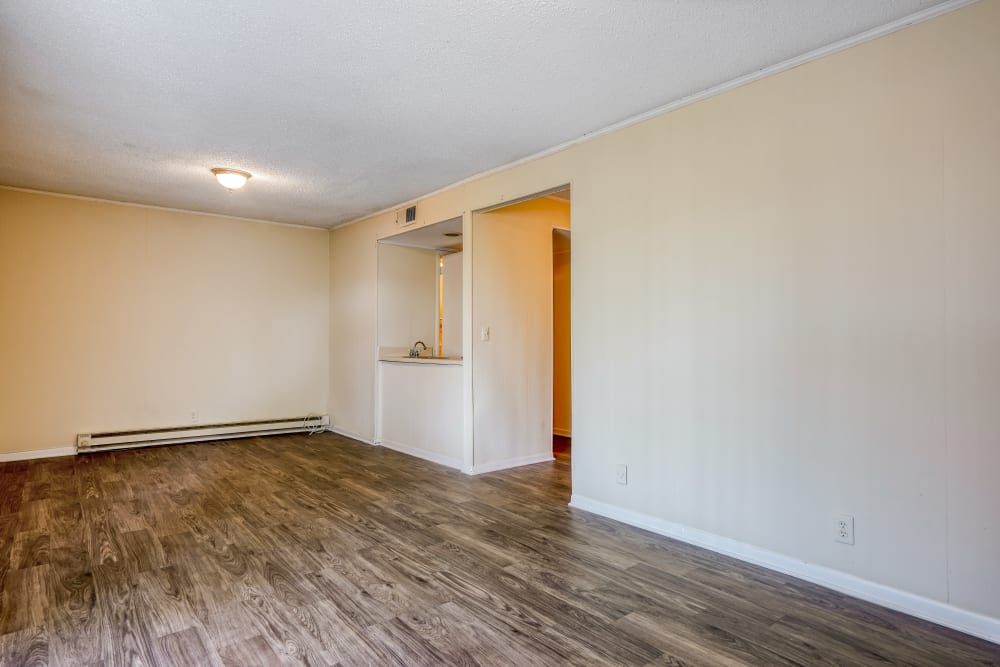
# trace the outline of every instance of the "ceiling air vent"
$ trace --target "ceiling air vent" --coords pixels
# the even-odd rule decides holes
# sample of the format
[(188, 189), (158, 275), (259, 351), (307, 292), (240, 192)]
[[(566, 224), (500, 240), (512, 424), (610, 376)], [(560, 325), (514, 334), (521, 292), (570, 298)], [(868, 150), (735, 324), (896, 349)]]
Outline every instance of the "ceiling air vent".
[(397, 226), (404, 226), (412, 224), (416, 222), (416, 205), (397, 211), (396, 222)]

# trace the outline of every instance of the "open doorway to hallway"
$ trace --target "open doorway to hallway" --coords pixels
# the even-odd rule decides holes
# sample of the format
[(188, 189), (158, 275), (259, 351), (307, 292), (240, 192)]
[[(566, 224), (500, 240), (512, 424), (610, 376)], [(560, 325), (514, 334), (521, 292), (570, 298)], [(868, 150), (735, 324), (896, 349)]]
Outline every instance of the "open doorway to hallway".
[(473, 212), (471, 223), (471, 291), (471, 339), (467, 358), (471, 359), (472, 409), (472, 472), (478, 473), (567, 458), (570, 429), (571, 381), (569, 271), (570, 190), (566, 186)]

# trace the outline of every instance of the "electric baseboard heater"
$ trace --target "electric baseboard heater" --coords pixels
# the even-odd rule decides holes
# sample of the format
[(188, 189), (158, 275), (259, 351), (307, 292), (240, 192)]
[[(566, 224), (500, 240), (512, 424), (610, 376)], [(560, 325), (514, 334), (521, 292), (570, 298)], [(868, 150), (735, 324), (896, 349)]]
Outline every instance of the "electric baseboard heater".
[(319, 416), (308, 416), (283, 419), (250, 421), (126, 431), (79, 434), (77, 438), (77, 453), (86, 453), (131, 448), (270, 435), (287, 433), (310, 432), (326, 429), (330, 425), (329, 415)]

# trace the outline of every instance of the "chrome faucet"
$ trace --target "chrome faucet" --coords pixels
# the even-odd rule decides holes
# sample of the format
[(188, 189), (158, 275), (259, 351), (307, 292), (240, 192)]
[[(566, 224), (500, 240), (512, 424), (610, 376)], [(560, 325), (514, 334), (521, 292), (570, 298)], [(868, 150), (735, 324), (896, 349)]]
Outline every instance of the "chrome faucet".
[(424, 351), (428, 350), (426, 344), (421, 341), (417, 341), (409, 351), (409, 357), (414, 358), (418, 358), (420, 355), (420, 351), (417, 347), (418, 345), (422, 346)]

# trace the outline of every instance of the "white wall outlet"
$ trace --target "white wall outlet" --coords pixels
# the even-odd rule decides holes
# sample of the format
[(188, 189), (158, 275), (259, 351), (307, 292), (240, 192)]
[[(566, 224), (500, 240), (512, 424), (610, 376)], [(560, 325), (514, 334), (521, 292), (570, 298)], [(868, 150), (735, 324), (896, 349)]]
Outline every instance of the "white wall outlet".
[(490, 327), (486, 327), (482, 327), (480, 337), (482, 341), (490, 341)]
[(616, 483), (620, 485), (627, 485), (627, 465), (623, 464), (617, 464), (616, 467)]
[(853, 516), (847, 515), (837, 515), (835, 518), (835, 530), (834, 541), (851, 545), (855, 544), (854, 531), (854, 520)]
[(199, 412), (196, 410), (192, 410), (190, 414), (190, 418), (192, 423), (196, 423), (198, 420), (199, 416)]

